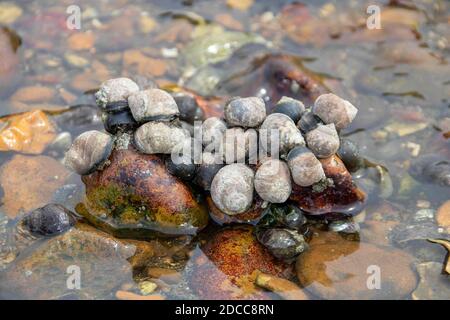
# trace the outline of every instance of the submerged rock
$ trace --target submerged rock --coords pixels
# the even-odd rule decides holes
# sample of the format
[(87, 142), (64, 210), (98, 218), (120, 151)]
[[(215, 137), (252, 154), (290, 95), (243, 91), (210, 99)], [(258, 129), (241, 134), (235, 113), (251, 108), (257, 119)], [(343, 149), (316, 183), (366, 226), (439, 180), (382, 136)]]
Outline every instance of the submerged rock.
[[(0, 291), (5, 298), (40, 299), (104, 299), (109, 297), (115, 287), (126, 281), (132, 281), (132, 273), (131, 266), (127, 260), (135, 253), (135, 248), (124, 244), (103, 233), (90, 229), (83, 229), (73, 228), (67, 232), (52, 238), (48, 238), (44, 241), (39, 241), (32, 245), (29, 249), (22, 251), (18, 258), (5, 272), (0, 282)], [(80, 277), (79, 282), (75, 279), (78, 273)]]
[(415, 300), (448, 300), (450, 296), (450, 285), (449, 287), (450, 275), (442, 274), (442, 264), (435, 262), (428, 262), (426, 263), (418, 264), (416, 267), (418, 274), (419, 272), (420, 279), (419, 283), (417, 287), (412, 294), (412, 298)]
[[(397, 249), (352, 241), (343, 240), (337, 242), (312, 245), (309, 250), (299, 256), (296, 265), (298, 279), (307, 291), (323, 299), (399, 299), (408, 296), (416, 286), (416, 276), (411, 267), (414, 260), (412, 256)], [(376, 288), (376, 270), (380, 270), (379, 289)]]
[(332, 180), (333, 184), (325, 186), (322, 191), (315, 189), (316, 185), (308, 187), (302, 187), (293, 183), (292, 193), (290, 199), (296, 203), (302, 210), (312, 215), (331, 213), (337, 213), (345, 215), (353, 215), (359, 213), (362, 209), (365, 203), (366, 197), (365, 193), (354, 184), (352, 177), (338, 157), (334, 156), (324, 159), (320, 159), (324, 171), (327, 178)]
[(193, 289), (201, 299), (260, 299), (269, 298), (270, 294), (256, 287), (254, 283), (259, 272), (261, 272), (288, 279), (292, 271), (288, 265), (275, 259), (263, 246), (259, 244), (252, 231), (252, 227), (240, 226), (223, 229), (214, 235), (202, 248), (203, 255), (196, 257), (195, 263), (196, 265), (190, 282)]
[(436, 154), (427, 154), (421, 156), (414, 161), (411, 166), (409, 172), (414, 178), (420, 181), (431, 183), (446, 187), (450, 186), (450, 161), (446, 157)]
[(208, 219), (206, 208), (194, 196), (191, 189), (180, 180), (167, 172), (163, 159), (156, 155), (147, 155), (141, 154), (131, 149), (114, 150), (109, 159), (109, 165), (100, 171), (81, 177), (86, 186), (86, 201), (77, 205), (77, 211), (95, 225), (110, 232), (119, 237), (150, 237), (156, 235), (169, 235), (194, 234), (199, 230), (206, 226)]

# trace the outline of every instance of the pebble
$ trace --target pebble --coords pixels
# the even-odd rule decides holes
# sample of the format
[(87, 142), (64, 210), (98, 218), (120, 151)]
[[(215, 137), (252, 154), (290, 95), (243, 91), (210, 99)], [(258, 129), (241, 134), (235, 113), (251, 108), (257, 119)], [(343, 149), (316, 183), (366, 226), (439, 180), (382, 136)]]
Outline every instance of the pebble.
[[(417, 281), (412, 266), (414, 258), (408, 254), (397, 249), (352, 241), (342, 240), (334, 243), (311, 246), (309, 250), (299, 256), (297, 262), (297, 274), (300, 282), (306, 291), (322, 299), (347, 299), (351, 300), (360, 299), (364, 300), (379, 299), (400, 299), (408, 296), (416, 287)], [(368, 288), (368, 282), (372, 273), (367, 272), (372, 265), (378, 267), (381, 273), (381, 288), (376, 290)]]
[(255, 282), (258, 286), (276, 293), (285, 300), (309, 300), (308, 295), (296, 284), (288, 280), (268, 274), (260, 273), (257, 277)]
[(88, 50), (94, 47), (95, 39), (95, 37), (93, 33), (89, 31), (85, 32), (79, 32), (75, 33), (68, 38), (68, 45), (71, 50), (78, 51)]
[(52, 88), (41, 86), (30, 86), (28, 87), (24, 87), (17, 90), (11, 97), (11, 101), (18, 101), (26, 103), (38, 103), (47, 102), (53, 99), (56, 95), (56, 91)]
[(22, 16), (23, 11), (20, 7), (15, 4), (8, 2), (3, 2), (1, 3), (0, 4), (0, 24), (11, 24), (15, 22), (18, 18)]
[(140, 75), (146, 76), (150, 76), (159, 77), (165, 74), (167, 70), (167, 66), (164, 60), (150, 57), (147, 56), (140, 51), (135, 49), (131, 49), (124, 52), (123, 57), (123, 61), (124, 69), (128, 70), (131, 74), (135, 72)]
[(80, 68), (83, 68), (89, 65), (89, 60), (76, 54), (66, 53), (64, 56), (65, 60), (69, 65)]
[(56, 137), (56, 129), (54, 125), (43, 111), (36, 110), (5, 118), (4, 117), (0, 132), (0, 151), (15, 151), (32, 154), (41, 154), (47, 147)]
[(157, 26), (157, 22), (152, 18), (147, 15), (141, 15), (139, 19), (139, 26), (140, 30), (142, 33), (147, 34), (153, 31)]
[(247, 10), (253, 5), (254, 1), (255, 0), (227, 0), (227, 5), (232, 8), (235, 9), (237, 9), (241, 11), (245, 11)]
[(154, 282), (148, 281), (143, 281), (139, 283), (139, 288), (142, 295), (146, 296), (152, 293), (156, 290), (158, 286)]

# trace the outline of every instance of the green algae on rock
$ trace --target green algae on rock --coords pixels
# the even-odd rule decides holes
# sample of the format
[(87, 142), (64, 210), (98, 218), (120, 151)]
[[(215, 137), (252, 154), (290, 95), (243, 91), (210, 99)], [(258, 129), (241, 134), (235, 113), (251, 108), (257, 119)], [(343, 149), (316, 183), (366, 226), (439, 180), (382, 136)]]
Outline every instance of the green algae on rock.
[(86, 186), (86, 197), (84, 202), (77, 205), (75, 210), (93, 224), (119, 237), (151, 238), (155, 236), (173, 236), (186, 234), (193, 235), (199, 230), (205, 227), (208, 221), (208, 214), (205, 207), (193, 194), (189, 187), (180, 180), (167, 172), (162, 158), (157, 155), (144, 155), (132, 149), (114, 150), (109, 159), (109, 163), (104, 169), (82, 177), (82, 179)]

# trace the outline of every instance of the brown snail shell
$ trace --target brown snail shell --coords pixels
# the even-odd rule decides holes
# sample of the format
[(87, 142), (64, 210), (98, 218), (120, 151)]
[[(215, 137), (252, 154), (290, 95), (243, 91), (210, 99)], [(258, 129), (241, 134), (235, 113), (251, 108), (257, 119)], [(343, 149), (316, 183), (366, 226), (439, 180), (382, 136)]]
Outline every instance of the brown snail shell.
[(205, 147), (213, 143), (220, 143), (227, 128), (226, 123), (217, 117), (211, 117), (207, 119), (202, 123), (202, 142)]
[(308, 148), (319, 158), (326, 158), (331, 156), (336, 153), (339, 148), (340, 143), (339, 136), (337, 132), (333, 123), (326, 125), (320, 125), (316, 128), (306, 133), (306, 140)]
[(274, 130), (278, 133), (279, 141), (279, 148), (278, 153), (283, 154), (288, 153), (291, 149), (297, 146), (304, 146), (305, 142), (303, 137), (300, 131), (296, 126), (294, 122), (291, 118), (284, 114), (278, 113), (273, 113), (268, 116), (264, 121), (259, 130), (260, 134), (261, 147), (269, 153), (273, 147), (271, 141), (277, 137), (272, 135), (272, 131)]
[(214, 203), (220, 210), (229, 215), (235, 215), (244, 212), (249, 209), (253, 202), (254, 176), (253, 170), (244, 164), (237, 163), (228, 165), (227, 165), (218, 171), (211, 184), (211, 196)]
[(91, 130), (83, 133), (76, 138), (69, 149), (65, 154), (64, 163), (68, 168), (81, 175), (85, 175), (91, 173), (104, 163), (104, 162), (109, 156), (113, 147), (113, 138), (108, 134), (100, 132), (101, 131)]
[(144, 122), (152, 120), (171, 120), (179, 115), (179, 110), (174, 98), (168, 93), (162, 90), (155, 88), (137, 92), (128, 97), (128, 103), (134, 118), (139, 122)]
[(142, 152), (148, 154), (170, 154), (175, 147), (181, 145), (186, 139), (190, 138), (189, 133), (185, 130), (169, 123), (159, 122), (147, 122), (141, 126), (135, 131), (134, 140), (136, 147)]
[(356, 115), (358, 111), (356, 107), (352, 105), (349, 101), (343, 99), (331, 93), (320, 95), (316, 100), (313, 107), (313, 113), (319, 117), (325, 124), (329, 124), (334, 123), (338, 131), (345, 128), (352, 122)]
[(305, 147), (296, 147), (289, 152), (287, 159), (289, 167), (291, 171), (292, 177), (294, 181), (297, 185), (305, 187), (310, 186), (316, 183), (325, 178), (325, 174), (320, 161), (316, 157), (310, 150)]
[(273, 203), (284, 203), (289, 198), (292, 189), (290, 172), (287, 164), (284, 162), (277, 159), (271, 159), (266, 161), (260, 166), (256, 172), (254, 181), (256, 193), (264, 200)]
[(266, 111), (265, 104), (263, 99), (259, 97), (249, 97), (245, 98), (237, 98), (232, 100), (226, 105), (224, 109), (224, 113), (225, 119), (228, 125), (232, 126), (249, 127), (256, 127), (260, 125), (264, 120), (266, 116)]
[(129, 96), (134, 93), (139, 91), (139, 87), (135, 82), (130, 79), (122, 77), (108, 80), (102, 83), (99, 90), (95, 95), (98, 106), (105, 107), (109, 103), (117, 102), (122, 101), (126, 101)]

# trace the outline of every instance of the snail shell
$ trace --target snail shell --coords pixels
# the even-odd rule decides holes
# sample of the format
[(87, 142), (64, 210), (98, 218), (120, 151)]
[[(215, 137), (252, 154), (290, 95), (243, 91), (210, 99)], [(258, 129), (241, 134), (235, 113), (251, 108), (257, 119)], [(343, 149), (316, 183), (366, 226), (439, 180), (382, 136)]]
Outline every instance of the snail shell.
[(305, 147), (296, 147), (290, 151), (287, 157), (288, 165), (291, 171), (292, 177), (294, 181), (297, 185), (305, 187), (310, 186), (316, 183), (325, 178), (325, 174), (320, 161), (316, 157), (310, 150)]
[(264, 200), (273, 203), (284, 203), (290, 196), (292, 189), (290, 173), (289, 169), (286, 163), (277, 159), (271, 159), (266, 161), (260, 166), (256, 172), (254, 181), (256, 193)]
[(205, 147), (213, 143), (221, 143), (224, 134), (227, 129), (226, 123), (220, 119), (216, 117), (211, 117), (207, 119), (202, 123), (202, 142)]
[(135, 82), (130, 79), (126, 78), (116, 78), (105, 81), (101, 85), (99, 91), (95, 94), (96, 100), (98, 105), (105, 108), (107, 104), (117, 102), (126, 101), (129, 96), (134, 93), (139, 91), (139, 87)]
[(139, 122), (144, 122), (154, 120), (171, 120), (179, 115), (179, 109), (173, 97), (168, 93), (159, 89), (147, 89), (149, 90), (140, 91), (133, 94), (128, 97), (128, 103), (134, 118)]
[(185, 139), (190, 138), (189, 134), (186, 130), (164, 122), (147, 122), (141, 126), (135, 131), (134, 140), (136, 147), (142, 152), (148, 154), (170, 154), (175, 147), (185, 142)]
[(331, 156), (336, 153), (339, 147), (340, 143), (338, 134), (333, 123), (326, 125), (320, 125), (315, 129), (311, 131), (306, 134), (306, 140), (308, 148), (319, 158), (326, 158)]
[(259, 97), (248, 97), (246, 98), (237, 98), (232, 100), (225, 106), (224, 111), (225, 119), (227, 123), (231, 126), (252, 127), (256, 127), (260, 125), (264, 120), (266, 116), (266, 111), (265, 104), (263, 99)]
[(69, 149), (65, 154), (64, 163), (68, 168), (81, 175), (85, 175), (91, 173), (104, 163), (111, 153), (113, 146), (113, 138), (108, 134), (94, 130), (83, 133), (76, 138)]
[(194, 180), (194, 182), (205, 190), (209, 191), (211, 189), (211, 185), (212, 181), (219, 170), (224, 166), (221, 154), (219, 155), (213, 154), (209, 152), (203, 152), (202, 157), (202, 163), (198, 166), (196, 174)]
[(249, 209), (253, 201), (254, 179), (254, 172), (244, 164), (238, 163), (227, 165), (220, 169), (214, 178), (211, 185), (211, 197), (217, 207), (226, 214), (231, 215), (242, 213)]
[(318, 116), (325, 124), (329, 124), (334, 123), (338, 131), (345, 128), (352, 122), (356, 115), (358, 111), (356, 107), (352, 105), (349, 101), (343, 99), (334, 94), (330, 93), (321, 95), (317, 98), (314, 104), (313, 110), (314, 114)]
[(257, 155), (258, 150), (258, 139), (256, 131), (253, 129), (243, 130), (245, 129), (239, 127), (235, 127), (226, 130), (223, 135), (222, 142), (219, 152), (223, 155), (224, 159), (227, 164), (237, 162), (242, 162), (251, 155), (253, 156)]
[(111, 134), (115, 134), (121, 131), (127, 131), (134, 130), (138, 125), (128, 108), (125, 110), (113, 113), (103, 112), (102, 117), (103, 122), (105, 130)]
[[(272, 150), (275, 146), (271, 145), (276, 141), (273, 141), (278, 134), (278, 142), (279, 146), (278, 151), (281, 155), (287, 153), (293, 148), (297, 146), (304, 146), (305, 142), (301, 133), (291, 118), (284, 114), (278, 113), (273, 113), (266, 118), (260, 128), (260, 137), (261, 147), (268, 152)], [(273, 135), (273, 133), (277, 133), (277, 135)]]
[(58, 204), (48, 204), (43, 207), (34, 210), (30, 213), (24, 217), (23, 222), (24, 224), (32, 234), (37, 234), (46, 236), (59, 234), (69, 229), (75, 225), (75, 219), (72, 212), (71, 212), (63, 206)]
[(283, 96), (277, 103), (274, 108), (273, 113), (280, 113), (284, 114), (288, 116), (296, 123), (299, 121), (302, 115), (305, 111), (305, 108), (304, 104), (300, 101), (289, 97)]
[(319, 124), (323, 124), (319, 117), (316, 116), (311, 110), (307, 110), (301, 117), (297, 124), (297, 126), (303, 133), (307, 133), (308, 132), (315, 129)]
[(363, 166), (364, 160), (361, 156), (359, 150), (358, 145), (354, 142), (348, 139), (341, 139), (340, 146), (337, 152), (338, 156), (344, 163), (346, 167), (350, 172), (354, 172)]
[(257, 233), (257, 237), (258, 241), (266, 247), (276, 258), (281, 259), (291, 259), (308, 249), (308, 245), (304, 237), (295, 230), (277, 228), (263, 230)]
[(203, 110), (199, 106), (195, 97), (191, 94), (183, 92), (173, 93), (173, 98), (174, 98), (178, 107), (180, 113), (179, 115), (179, 119), (188, 123), (192, 124), (196, 121), (202, 120), (204, 115)]

